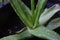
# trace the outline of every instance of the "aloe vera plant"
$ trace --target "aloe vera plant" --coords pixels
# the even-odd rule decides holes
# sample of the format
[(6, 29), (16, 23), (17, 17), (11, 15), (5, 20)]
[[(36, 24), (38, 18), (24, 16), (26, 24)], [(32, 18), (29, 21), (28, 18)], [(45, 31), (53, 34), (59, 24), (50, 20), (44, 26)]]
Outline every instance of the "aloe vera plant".
[(20, 31), (20, 33), (13, 35), (8, 36), (0, 39), (1, 40), (26, 40), (26, 38), (29, 38), (34, 36), (45, 39), (52, 40), (60, 40), (60, 35), (54, 31), (53, 30), (59, 27), (60, 27), (60, 18), (57, 18), (51, 21), (45, 26), (45, 24), (49, 21), (47, 20), (51, 20), (50, 19), (56, 12), (60, 11), (60, 5), (59, 4), (55, 4), (55, 5), (49, 8), (44, 8), (47, 2), (47, 0), (38, 0), (38, 2), (36, 6), (36, 9), (34, 3), (35, 0), (31, 0), (31, 10), (20, 0), (10, 0), (11, 5), (15, 11), (16, 13), (26, 26), (27, 27), (22, 28), (24, 29)]

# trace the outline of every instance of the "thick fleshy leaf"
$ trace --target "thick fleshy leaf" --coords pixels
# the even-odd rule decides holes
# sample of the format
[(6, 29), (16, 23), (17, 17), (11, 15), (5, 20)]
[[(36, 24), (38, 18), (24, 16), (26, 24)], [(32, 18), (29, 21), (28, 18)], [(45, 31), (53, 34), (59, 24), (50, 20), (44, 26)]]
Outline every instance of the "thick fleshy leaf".
[(31, 34), (26, 30), (24, 30), (24, 31), (18, 34), (8, 36), (0, 39), (1, 40), (25, 40), (23, 39), (27, 38), (31, 37)]
[(60, 27), (60, 18), (56, 18), (52, 20), (52, 21), (48, 23), (47, 28), (52, 30), (57, 28)]
[(39, 24), (42, 25), (46, 24), (46, 23), (56, 12), (60, 11), (60, 5), (59, 4), (55, 4), (55, 5), (47, 9), (47, 7), (45, 10), (41, 15), (39, 19)]
[(38, 0), (37, 7), (36, 5), (36, 10), (34, 11), (36, 11), (34, 15), (34, 21), (35, 19), (34, 23), (34, 27), (36, 27), (38, 25), (38, 21), (41, 13), (43, 12), (45, 5), (47, 1), (48, 0)]
[[(31, 27), (33, 26), (31, 22), (32, 21), (29, 21), (30, 16), (31, 17), (29, 9), (21, 0), (10, 0), (10, 2), (16, 13), (23, 22), (24, 24), (25, 22), (26, 26)], [(28, 18), (28, 16), (29, 16), (29, 17)]]
[(34, 11), (35, 6), (34, 3), (35, 0), (31, 0), (31, 7), (32, 19), (33, 25), (34, 23), (34, 16), (35, 12), (34, 14), (35, 9)]
[(0, 4), (4, 3), (5, 1), (4, 0), (0, 0)]
[(29, 32), (33, 35), (40, 38), (44, 38), (50, 40), (60, 40), (60, 36), (55, 32), (44, 27), (45, 26), (41, 26), (35, 29), (33, 29), (33, 30), (28, 28)]
[(27, 16), (30, 21), (31, 21), (31, 14), (32, 16), (31, 10), (22, 2), (23, 1), (17, 0), (19, 4), (19, 5), (26, 16), (26, 18)]

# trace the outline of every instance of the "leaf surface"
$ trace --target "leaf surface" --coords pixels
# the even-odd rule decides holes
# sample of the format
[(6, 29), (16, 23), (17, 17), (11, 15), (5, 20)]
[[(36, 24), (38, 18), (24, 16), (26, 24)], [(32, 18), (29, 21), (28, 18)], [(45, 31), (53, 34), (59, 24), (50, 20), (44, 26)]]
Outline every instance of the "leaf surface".
[(10, 0), (10, 2), (12, 6), (16, 13), (23, 22), (23, 24), (24, 22), (26, 26), (31, 27), (33, 26), (31, 20), (31, 14), (29, 8), (20, 0)]
[(41, 15), (39, 19), (39, 24), (42, 25), (46, 24), (49, 19), (55, 14), (56, 14), (56, 12), (60, 11), (60, 7), (59, 4), (55, 4), (55, 5), (47, 9), (47, 7)]
[(34, 11), (36, 11), (34, 15), (35, 20), (34, 18), (35, 22), (34, 20), (34, 26), (35, 28), (38, 24), (39, 18), (44, 9), (45, 6), (47, 2), (47, 0), (38, 0), (37, 7), (36, 5), (36, 10)]
[(23, 39), (31, 37), (31, 34), (26, 30), (24, 30), (24, 32), (18, 34), (12, 35), (5, 37), (1, 38), (0, 40), (25, 40)]
[(52, 30), (57, 28), (60, 27), (60, 18), (56, 18), (52, 20), (52, 21), (48, 23), (47, 28), (51, 29)]
[(60, 40), (60, 35), (53, 31), (48, 29), (43, 26), (41, 26), (33, 30), (28, 28), (29, 32), (33, 35), (40, 38), (44, 38), (50, 40)]

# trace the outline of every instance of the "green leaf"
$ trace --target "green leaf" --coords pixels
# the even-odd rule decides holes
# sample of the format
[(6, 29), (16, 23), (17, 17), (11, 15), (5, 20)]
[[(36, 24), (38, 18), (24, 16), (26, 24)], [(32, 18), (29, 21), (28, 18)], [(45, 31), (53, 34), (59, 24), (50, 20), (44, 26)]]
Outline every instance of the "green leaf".
[(34, 20), (34, 26), (35, 28), (38, 24), (38, 21), (40, 16), (44, 9), (45, 5), (47, 1), (48, 0), (38, 0), (37, 6), (36, 7), (36, 11), (35, 9), (36, 13), (34, 15), (35, 20), (34, 18), (35, 22)]
[(35, 29), (33, 29), (33, 30), (28, 28), (29, 32), (33, 35), (40, 38), (44, 38), (50, 40), (60, 40), (60, 35), (59, 35), (55, 32), (44, 27), (45, 26), (41, 26)]
[(31, 19), (31, 15), (28, 7), (20, 0), (10, 0), (10, 2), (16, 13), (23, 22), (24, 24), (25, 22), (26, 26), (31, 27), (33, 26), (30, 20), (28, 19)]
[(0, 40), (25, 40), (23, 39), (27, 38), (31, 37), (31, 34), (27, 31), (29, 30), (24, 30), (24, 31), (18, 34), (12, 35), (5, 37), (1, 38)]
[(52, 30), (57, 28), (60, 27), (60, 18), (56, 18), (52, 20), (52, 21), (48, 23), (47, 28)]
[(3, 4), (5, 1), (4, 0), (0, 0), (0, 4)]
[(34, 16), (35, 12), (34, 14), (35, 9), (34, 11), (35, 5), (34, 4), (34, 0), (31, 0), (31, 7), (32, 19), (33, 25), (34, 23)]
[(59, 4), (55, 4), (55, 5), (47, 9), (47, 7), (41, 15), (39, 19), (39, 24), (42, 25), (46, 24), (47, 22), (56, 12), (60, 11), (60, 8)]
[(31, 17), (32, 15), (31, 10), (22, 2), (23, 1), (17, 0), (19, 4), (19, 5), (26, 16), (31, 22)]

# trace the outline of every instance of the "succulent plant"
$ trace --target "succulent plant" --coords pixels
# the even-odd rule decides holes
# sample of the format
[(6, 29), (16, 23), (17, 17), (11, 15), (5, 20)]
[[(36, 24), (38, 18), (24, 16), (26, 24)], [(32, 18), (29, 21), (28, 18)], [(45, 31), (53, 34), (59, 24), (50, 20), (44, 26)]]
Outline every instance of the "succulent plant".
[[(26, 40), (26, 38), (29, 38), (35, 36), (39, 38), (41, 38), (51, 40), (60, 40), (60, 35), (54, 31), (53, 30), (59, 27), (60, 27), (60, 18), (58, 18), (54, 19), (47, 24), (47, 23), (50, 19), (56, 12), (60, 11), (60, 5), (58, 4), (56, 4), (49, 8), (45, 8), (45, 6), (47, 2), (47, 0), (38, 0), (36, 7), (35, 9), (34, 1), (36, 0), (31, 0), (31, 10), (20, 0), (10, 0), (11, 6), (12, 6), (16, 13), (26, 26), (27, 27), (24, 27), (21, 31), (20, 29), (20, 33), (13, 35), (8, 36), (0, 39), (1, 40)], [(48, 25), (45, 25), (46, 24)]]

